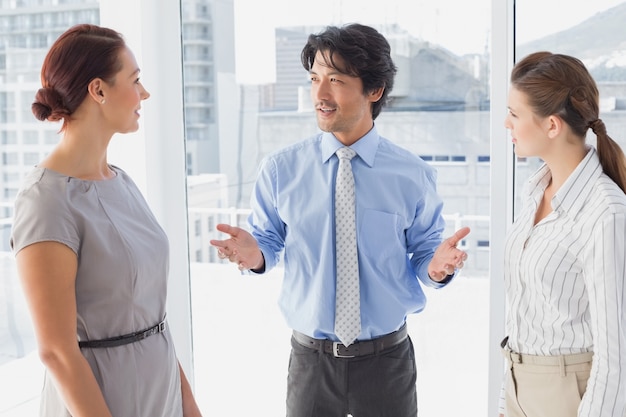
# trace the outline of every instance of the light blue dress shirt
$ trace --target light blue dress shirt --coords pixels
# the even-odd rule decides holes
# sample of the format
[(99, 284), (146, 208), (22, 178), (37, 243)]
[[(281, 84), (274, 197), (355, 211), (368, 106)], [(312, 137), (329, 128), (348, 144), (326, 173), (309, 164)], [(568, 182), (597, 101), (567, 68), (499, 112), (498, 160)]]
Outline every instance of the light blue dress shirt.
[[(367, 134), (350, 147), (358, 153), (352, 162), (356, 191), (357, 242), (359, 257), (362, 329), (359, 339), (366, 340), (395, 331), (405, 323), (407, 314), (420, 312), (424, 307), (426, 299), (420, 283), (436, 288), (446, 285), (431, 281), (426, 269), (440, 241), (445, 224), (441, 213), (443, 204), (436, 191), (436, 171), (417, 156), (378, 135), (375, 126)], [(335, 295), (334, 185), (338, 162), (335, 151), (343, 145), (330, 133), (319, 133), (313, 137), (271, 154), (263, 160), (251, 200), (250, 228), (265, 258), (266, 271), (274, 267), (284, 255), (284, 277), (278, 303), (289, 327), (312, 337), (338, 340), (334, 333)]]

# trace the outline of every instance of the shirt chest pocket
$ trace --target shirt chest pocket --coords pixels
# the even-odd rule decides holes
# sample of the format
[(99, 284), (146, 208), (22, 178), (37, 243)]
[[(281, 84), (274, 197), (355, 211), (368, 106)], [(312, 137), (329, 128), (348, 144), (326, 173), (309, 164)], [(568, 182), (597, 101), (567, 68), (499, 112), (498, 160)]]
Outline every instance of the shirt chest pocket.
[(406, 255), (406, 242), (401, 224), (401, 217), (397, 214), (368, 209), (366, 209), (359, 218), (357, 233), (358, 250), (360, 254), (367, 256), (382, 258), (402, 256)]

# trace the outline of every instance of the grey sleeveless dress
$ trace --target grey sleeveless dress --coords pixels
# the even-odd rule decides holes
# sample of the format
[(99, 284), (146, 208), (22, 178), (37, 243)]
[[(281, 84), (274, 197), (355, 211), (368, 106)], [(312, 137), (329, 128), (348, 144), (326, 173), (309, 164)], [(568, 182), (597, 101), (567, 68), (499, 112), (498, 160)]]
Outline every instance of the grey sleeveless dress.
[[(153, 215), (138, 188), (124, 171), (112, 166), (117, 175), (110, 180), (90, 181), (69, 177), (37, 166), (26, 178), (16, 198), (11, 244), (15, 253), (34, 242), (55, 241), (65, 244), (75, 252), (78, 258), (78, 268), (76, 281), (77, 321), (77, 340), (96, 340), (124, 335), (151, 327), (163, 320), (166, 314), (166, 290), (169, 261), (169, 249), (167, 237)], [(182, 402), (178, 364), (170, 332), (167, 330), (137, 342), (110, 348), (81, 348), (90, 365), (114, 417), (182, 417)], [(50, 376), (46, 374), (41, 397), (41, 416), (50, 417), (69, 416)]]

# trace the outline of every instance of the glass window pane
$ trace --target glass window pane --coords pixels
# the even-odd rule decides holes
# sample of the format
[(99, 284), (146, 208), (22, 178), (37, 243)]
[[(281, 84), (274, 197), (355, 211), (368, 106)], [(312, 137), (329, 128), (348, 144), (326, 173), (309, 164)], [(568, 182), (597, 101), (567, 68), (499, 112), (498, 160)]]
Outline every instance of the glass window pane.
[[(189, 242), (192, 267), (196, 392), (218, 395), (198, 395), (205, 414), (223, 414), (243, 390), (251, 395), (251, 400), (241, 404), (241, 413), (283, 415), (290, 332), (276, 304), (282, 280), (282, 266), (261, 278), (242, 277), (234, 266), (219, 260), (208, 240), (221, 237), (215, 230), (216, 223), (228, 223), (247, 228), (248, 202), (260, 160), (268, 153), (316, 132), (317, 128), (308, 93), (308, 79), (298, 59), (308, 33), (322, 29), (324, 25), (358, 21), (375, 26), (389, 38), (399, 70), (392, 105), (376, 120), (380, 133), (412, 151), (437, 169), (449, 234), (462, 225), (472, 226), (472, 233), (461, 244), (471, 256), (462, 274), (450, 287), (438, 292), (426, 290), (429, 301), (426, 311), (408, 318), (417, 357), (420, 416), (454, 415), (477, 416), (486, 415), (487, 360), (489, 245), (489, 0), (474, 2), (418, 2), (419, 14), (415, 14), (415, 0), (394, 0), (382, 9), (380, 3), (357, 1), (322, 1), (313, 8), (301, 0), (275, 0), (271, 5), (253, 0), (238, 1), (182, 0), (186, 133), (189, 183), (198, 179), (198, 188), (189, 191)], [(0, 136), (6, 161), (17, 159), (19, 165), (2, 164), (0, 220), (10, 219), (10, 204), (36, 146), (42, 156), (58, 142), (57, 126), (42, 126), (23, 109), (39, 80), (39, 65), (47, 48), (71, 23), (98, 22), (98, 1), (0, 1), (0, 44), (22, 44), (23, 50), (0, 51)], [(8, 227), (3, 227), (0, 253), (9, 264)], [(23, 355), (34, 348), (34, 341), (23, 336), (24, 349), (13, 355)], [(258, 341), (259, 350), (240, 352), (249, 339)], [(243, 361), (235, 368), (226, 365), (234, 355)], [(270, 19), (264, 19), (268, 8), (282, 11)], [(15, 4), (37, 4), (16, 13)], [(214, 343), (216, 339), (234, 341), (230, 344)], [(459, 38), (458, 27), (464, 27), (464, 35)], [(472, 26), (465, 24), (471, 15)]]
[[(624, 49), (620, 46), (623, 39), (623, 21), (626, 5), (623, 0), (602, 0), (591, 2), (579, 2), (565, 14), (557, 3), (538, 0), (516, 1), (516, 59), (520, 59), (532, 52), (542, 50), (575, 56), (583, 61), (596, 81), (600, 94), (600, 117), (605, 122), (608, 134), (624, 148), (626, 144), (626, 112), (626, 87), (626, 61), (617, 51)], [(522, 162), (518, 159), (516, 167), (516, 197), (515, 212), (520, 209), (519, 193), (525, 180), (543, 163), (536, 158), (524, 158)], [(590, 144), (595, 144), (595, 136), (590, 130), (586, 138)], [(554, 13), (558, 13), (560, 19), (553, 19)]]
[[(505, 285), (510, 296), (506, 307), (510, 309), (511, 347), (526, 353), (548, 353), (552, 355), (595, 351), (589, 384), (583, 380), (587, 390), (580, 409), (586, 409), (589, 414), (601, 414), (593, 409), (595, 403), (614, 403), (612, 383), (619, 380), (617, 375), (608, 376), (601, 368), (612, 368), (614, 359), (607, 359), (605, 366), (601, 365), (608, 349), (612, 352), (608, 357), (618, 358), (622, 355), (617, 338), (615, 346), (607, 346), (606, 338), (599, 336), (594, 327), (607, 328), (604, 322), (615, 323), (619, 321), (610, 315), (613, 308), (609, 300), (593, 304), (593, 289), (599, 281), (604, 288), (612, 288), (611, 273), (589, 273), (589, 268), (594, 261), (581, 253), (602, 252), (612, 244), (596, 239), (592, 246), (581, 245), (580, 239), (569, 240), (571, 236), (591, 237), (592, 231), (578, 219), (592, 218), (590, 206), (598, 207), (605, 204), (594, 198), (590, 201), (589, 193), (575, 173), (568, 174), (565, 184), (550, 180), (548, 188), (531, 197), (540, 204), (535, 212), (527, 211), (524, 204), (534, 207), (534, 202), (523, 191), (529, 179), (545, 163), (538, 156), (527, 156), (515, 159), (514, 217), (528, 219), (527, 215), (542, 218), (524, 238), (523, 253), (513, 253), (511, 263), (524, 264), (523, 259), (537, 259), (531, 271), (517, 265)], [(516, 0), (515, 5), (515, 58), (517, 62), (534, 52), (543, 51), (574, 56), (583, 62), (595, 80), (600, 94), (600, 118), (604, 123), (609, 136), (621, 146), (622, 150), (626, 149), (626, 62), (623, 45), (626, 4), (623, 0), (602, 0), (570, 3), (566, 12), (562, 9), (563, 4), (542, 0)], [(554, 152), (539, 150), (540, 143), (553, 140), (536, 136), (529, 141), (530, 136), (520, 133), (516, 143), (519, 153), (540, 154), (550, 162), (549, 168), (557, 171), (557, 166), (567, 160), (572, 161), (571, 154), (553, 162)], [(565, 191), (576, 190), (576, 208), (569, 208)], [(577, 212), (575, 224), (570, 230), (559, 232), (573, 212)], [(586, 134), (585, 143), (596, 146), (596, 136), (590, 128)], [(535, 140), (539, 141), (532, 151), (526, 152), (524, 145)], [(538, 244), (548, 256), (536, 257)], [(603, 399), (597, 402), (589, 392), (599, 392)], [(569, 97), (575, 98), (577, 85), (572, 85)], [(623, 330), (604, 330), (608, 334), (618, 334)], [(608, 265), (613, 263), (609, 254), (603, 262)], [(576, 257), (576, 263), (568, 263), (566, 257)], [(566, 149), (558, 144), (545, 149)], [(592, 176), (584, 174), (582, 181), (593, 180)], [(515, 116), (510, 116), (511, 124), (517, 127)], [(601, 382), (601, 389), (593, 383), (606, 380), (611, 382)], [(550, 292), (550, 288), (559, 288), (559, 292)], [(547, 330), (543, 336), (533, 337), (543, 331)], [(618, 274), (619, 286), (624, 277)], [(531, 189), (540, 190), (545, 183)], [(511, 100), (524, 110), (517, 100)], [(545, 275), (534, 271), (549, 271)], [(564, 261), (556, 268), (557, 260)], [(539, 315), (527, 314), (535, 310)], [(579, 139), (568, 137), (574, 143)], [(549, 197), (560, 192), (556, 198)], [(571, 294), (565, 287), (572, 289)]]
[[(419, 13), (414, 13), (414, 0), (393, 0), (382, 9), (380, 3), (357, 1), (322, 1), (313, 7), (301, 0), (247, 1), (226, 2), (219, 7), (209, 0), (184, 0), (182, 22), (184, 53), (185, 112), (189, 178), (223, 175), (226, 180), (213, 190), (218, 204), (194, 203), (194, 190), (189, 189), (189, 217), (204, 216), (203, 224), (230, 223), (246, 228), (250, 196), (261, 159), (269, 153), (314, 134), (318, 129), (309, 94), (309, 77), (300, 62), (300, 53), (309, 33), (320, 31), (327, 25), (358, 21), (376, 27), (389, 39), (398, 72), (391, 105), (375, 120), (379, 133), (433, 164), (438, 173), (438, 190), (443, 199), (448, 236), (461, 226), (470, 226), (473, 232), (460, 244), (469, 254), (468, 264), (457, 281), (442, 291), (426, 291), (429, 302), (424, 312), (409, 316), (409, 327), (417, 354), (419, 415), (451, 415), (482, 416), (486, 414), (489, 268), (489, 64), (490, 2), (419, 2)], [(211, 329), (210, 334), (242, 343), (214, 344), (206, 331), (194, 331), (194, 344), (197, 388), (208, 387), (211, 392), (221, 388), (219, 396), (200, 400), (209, 414), (222, 414), (236, 401), (241, 414), (253, 414), (260, 408), (270, 415), (284, 415), (290, 331), (276, 304), (282, 285), (282, 264), (261, 278), (242, 276), (234, 265), (219, 260), (207, 241), (224, 237), (213, 228), (195, 227), (190, 223), (190, 250), (213, 253), (208, 262), (192, 262), (192, 299), (194, 328)], [(234, 356), (246, 373), (244, 380), (224, 358)], [(268, 9), (282, 11), (268, 20), (257, 18)], [(248, 393), (248, 402), (237, 401), (241, 391)], [(252, 353), (244, 340), (257, 340)], [(199, 20), (206, 23), (207, 32), (197, 30)], [(458, 37), (458, 27), (464, 27), (464, 36)], [(449, 392), (455, 392), (455, 401), (449, 401)], [(465, 351), (461, 358), (458, 354), (460, 344)], [(469, 15), (473, 24), (466, 24)]]

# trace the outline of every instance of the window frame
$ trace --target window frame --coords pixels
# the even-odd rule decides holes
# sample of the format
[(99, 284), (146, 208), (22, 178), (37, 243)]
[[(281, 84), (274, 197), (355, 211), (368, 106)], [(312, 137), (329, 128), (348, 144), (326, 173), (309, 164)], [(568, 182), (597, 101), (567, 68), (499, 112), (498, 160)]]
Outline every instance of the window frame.
[(498, 408), (504, 369), (504, 360), (501, 354), (500, 342), (505, 335), (505, 296), (503, 280), (504, 268), (504, 250), (505, 236), (502, 231), (507, 230), (513, 221), (514, 185), (514, 155), (513, 144), (503, 123), (507, 113), (507, 98), (509, 86), (509, 75), (514, 63), (515, 39), (514, 35), (515, 21), (515, 0), (491, 0), (492, 12), (491, 31), (490, 114), (490, 224), (489, 317), (489, 365), (488, 388), (488, 415), (495, 416), (499, 414)]

